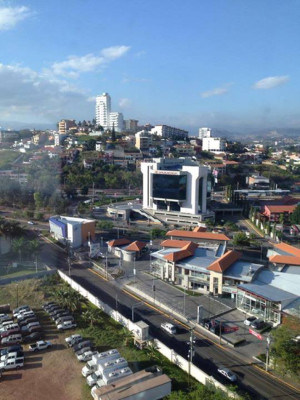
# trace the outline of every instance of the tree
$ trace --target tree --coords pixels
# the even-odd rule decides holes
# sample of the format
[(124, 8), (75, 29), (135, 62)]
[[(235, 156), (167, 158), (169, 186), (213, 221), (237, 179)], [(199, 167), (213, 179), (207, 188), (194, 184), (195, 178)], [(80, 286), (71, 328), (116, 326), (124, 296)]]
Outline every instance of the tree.
[(241, 232), (234, 234), (233, 242), (234, 246), (249, 246), (250, 242), (249, 239), (245, 233)]
[(111, 221), (97, 221), (97, 227), (102, 230), (106, 230), (110, 231), (112, 230), (114, 225), (113, 224)]
[(124, 344), (125, 346), (129, 346), (133, 344), (134, 336), (133, 332), (129, 331), (127, 328), (123, 327), (122, 330), (122, 335), (124, 342)]
[(25, 245), (25, 241), (24, 237), (20, 237), (19, 239), (14, 239), (12, 242), (12, 248), (14, 252), (19, 254), (19, 260), (21, 263), (22, 257), (22, 252), (24, 249)]
[(166, 231), (158, 228), (154, 228), (150, 230), (150, 235), (152, 239), (164, 237), (166, 233)]
[(43, 203), (43, 199), (40, 193), (39, 192), (35, 192), (33, 196), (34, 197), (35, 207), (36, 209), (40, 209), (41, 208)]
[(285, 374), (288, 373), (295, 376), (299, 377), (300, 373), (300, 350), (299, 345), (294, 339), (300, 331), (300, 324), (297, 319), (292, 317), (287, 317), (283, 324), (276, 328), (272, 333), (271, 356), (274, 360), (275, 368), (279, 370)]
[(111, 135), (111, 139), (113, 143), (114, 142), (116, 141), (116, 137), (114, 123), (113, 124)]
[(91, 327), (95, 326), (93, 325), (102, 321), (102, 315), (100, 310), (99, 309), (91, 308), (82, 313), (82, 317), (84, 321), (88, 323)]
[(294, 211), (291, 215), (290, 218), (290, 222), (293, 224), (300, 224), (300, 204), (298, 204)]

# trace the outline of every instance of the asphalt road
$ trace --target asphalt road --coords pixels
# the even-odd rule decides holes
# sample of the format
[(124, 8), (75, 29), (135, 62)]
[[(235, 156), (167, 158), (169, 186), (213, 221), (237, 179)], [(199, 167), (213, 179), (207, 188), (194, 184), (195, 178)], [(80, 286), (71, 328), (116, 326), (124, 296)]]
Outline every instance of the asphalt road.
[[(238, 377), (237, 385), (239, 389), (250, 394), (251, 398), (258, 400), (263, 399), (272, 399), (281, 400), (286, 399), (293, 400), (300, 399), (300, 391), (288, 386), (285, 382), (272, 377), (271, 375), (237, 357), (231, 350), (223, 347), (213, 342), (203, 335), (197, 334), (197, 341), (195, 347), (195, 355), (193, 359), (194, 364), (223, 383), (226, 384), (230, 383), (217, 373), (217, 365), (223, 365), (231, 369)], [(148, 323), (150, 328), (150, 333), (165, 344), (174, 349), (177, 353), (186, 358), (188, 354), (188, 346), (186, 343), (189, 339), (190, 334), (185, 326), (177, 322), (178, 332), (175, 336), (168, 335), (160, 329), (160, 324), (165, 321), (174, 322), (164, 314), (143, 303), (137, 304), (138, 300), (110, 282), (105, 281), (87, 268), (79, 264), (72, 264), (71, 275), (73, 279), (100, 299), (104, 301), (113, 308), (119, 311), (129, 319), (132, 315), (132, 306), (135, 306), (134, 317), (136, 321), (141, 319)], [(68, 272), (68, 268), (66, 260), (66, 254), (60, 249), (49, 244), (44, 244), (40, 256), (42, 261), (57, 268)]]

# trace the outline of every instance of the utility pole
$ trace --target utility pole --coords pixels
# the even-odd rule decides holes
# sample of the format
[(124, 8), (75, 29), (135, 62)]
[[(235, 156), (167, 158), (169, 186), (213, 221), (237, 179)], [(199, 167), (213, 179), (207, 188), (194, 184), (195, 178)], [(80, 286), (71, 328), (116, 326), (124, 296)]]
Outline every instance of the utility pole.
[(190, 338), (189, 345), (190, 347), (188, 353), (188, 385), (190, 388), (190, 382), (191, 368), (192, 360), (194, 355), (194, 351), (193, 347), (195, 343), (193, 333), (194, 328), (191, 328), (190, 333)]
[(107, 280), (108, 274), (108, 270), (107, 272), (108, 266), (107, 251), (106, 253), (105, 268), (105, 276)]
[(185, 318), (186, 310), (186, 289), (184, 286), (184, 292), (183, 307), (183, 314)]

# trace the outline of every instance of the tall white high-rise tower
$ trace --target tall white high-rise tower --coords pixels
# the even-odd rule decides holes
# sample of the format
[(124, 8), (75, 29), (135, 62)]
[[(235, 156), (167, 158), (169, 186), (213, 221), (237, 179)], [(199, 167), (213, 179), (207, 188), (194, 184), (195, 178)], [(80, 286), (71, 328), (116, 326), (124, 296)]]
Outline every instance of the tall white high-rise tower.
[(111, 103), (111, 98), (108, 93), (103, 93), (103, 94), (96, 97), (96, 123), (101, 126), (105, 129), (109, 129), (110, 127), (110, 123)]

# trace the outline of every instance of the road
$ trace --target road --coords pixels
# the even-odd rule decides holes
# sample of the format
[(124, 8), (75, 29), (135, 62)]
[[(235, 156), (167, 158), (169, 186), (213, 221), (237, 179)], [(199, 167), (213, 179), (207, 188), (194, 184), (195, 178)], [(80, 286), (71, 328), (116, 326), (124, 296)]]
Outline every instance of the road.
[[(231, 350), (215, 343), (205, 336), (196, 332), (197, 341), (195, 348), (195, 355), (193, 359), (194, 364), (223, 383), (228, 384), (217, 372), (217, 365), (223, 365), (229, 367), (238, 377), (237, 387), (242, 391), (249, 393), (252, 398), (258, 400), (262, 399), (291, 400), (300, 399), (300, 391), (290, 386), (285, 382), (273, 377), (268, 373), (236, 356)], [(166, 321), (173, 322), (170, 316), (149, 305), (138, 298), (123, 290), (112, 283), (104, 280), (91, 270), (79, 264), (72, 264), (71, 275), (73, 279), (100, 299), (104, 301), (113, 308), (119, 310), (126, 318), (131, 318), (132, 314), (132, 307), (135, 306), (134, 317), (136, 321), (141, 319), (149, 324), (151, 334), (164, 343), (175, 350), (180, 355), (187, 358), (188, 350), (187, 342), (190, 336), (187, 326), (175, 320), (178, 330), (177, 335), (171, 336), (163, 332), (160, 328), (160, 324)], [(68, 273), (68, 268), (66, 260), (66, 254), (59, 248), (45, 242), (40, 255), (43, 262), (52, 265)]]

